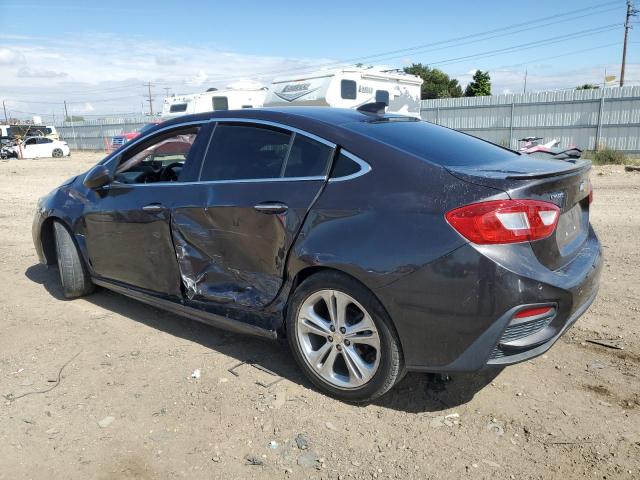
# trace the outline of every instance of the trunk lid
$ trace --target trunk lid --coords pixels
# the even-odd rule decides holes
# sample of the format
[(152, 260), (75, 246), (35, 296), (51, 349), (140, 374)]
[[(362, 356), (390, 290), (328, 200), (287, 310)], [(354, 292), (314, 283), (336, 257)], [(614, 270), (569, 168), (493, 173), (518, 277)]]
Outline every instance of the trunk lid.
[(556, 270), (570, 262), (579, 252), (588, 235), (589, 229), (589, 198), (590, 184), (589, 177), (591, 162), (580, 159), (570, 161), (534, 158), (523, 155), (503, 162), (493, 162), (482, 164), (447, 167), (451, 174), (467, 182), (503, 190), (513, 199), (530, 199), (546, 201), (556, 204), (561, 210), (557, 227), (552, 235), (546, 239), (530, 242), (532, 248), (539, 261), (549, 269)]

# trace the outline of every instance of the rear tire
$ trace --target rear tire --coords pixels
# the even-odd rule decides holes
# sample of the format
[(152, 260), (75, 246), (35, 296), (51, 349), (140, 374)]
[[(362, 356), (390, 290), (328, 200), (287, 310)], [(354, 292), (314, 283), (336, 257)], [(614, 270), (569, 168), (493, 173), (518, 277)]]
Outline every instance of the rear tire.
[(84, 263), (69, 231), (62, 223), (55, 221), (53, 226), (55, 239), (58, 268), (63, 289), (64, 296), (67, 298), (75, 298), (90, 294), (94, 289), (94, 285), (91, 280)]
[(62, 149), (58, 148), (54, 148), (52, 152), (52, 157), (56, 158), (60, 158), (63, 157), (63, 153)]
[(371, 401), (383, 395), (395, 385), (404, 375), (404, 363), (399, 340), (386, 311), (377, 298), (363, 285), (354, 279), (339, 272), (327, 271), (312, 275), (299, 285), (291, 297), (287, 312), (286, 325), (288, 341), (297, 363), (312, 383), (324, 393), (341, 400), (358, 403)]

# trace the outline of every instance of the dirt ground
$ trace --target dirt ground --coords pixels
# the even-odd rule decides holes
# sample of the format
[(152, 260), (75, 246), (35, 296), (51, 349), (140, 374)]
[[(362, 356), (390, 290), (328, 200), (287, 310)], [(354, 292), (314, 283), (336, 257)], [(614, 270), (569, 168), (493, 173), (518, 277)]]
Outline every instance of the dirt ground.
[[(592, 220), (605, 248), (605, 263), (600, 294), (591, 309), (546, 355), (526, 363), (483, 375), (460, 375), (443, 385), (424, 375), (410, 374), (389, 394), (370, 405), (358, 407), (330, 399), (315, 391), (299, 372), (287, 350), (274, 343), (227, 333), (153, 308), (104, 290), (84, 299), (63, 301), (56, 270), (38, 266), (31, 239), (31, 222), (36, 200), (68, 177), (87, 169), (100, 155), (75, 153), (71, 159), (0, 162), (0, 419), (0, 479), (45, 478), (215, 478), (226, 479), (261, 478), (321, 479), (421, 478), (640, 478), (640, 173), (623, 172), (622, 167), (598, 167), (592, 175), (595, 192)], [(227, 371), (241, 361), (275, 371), (276, 377), (246, 363), (237, 368), (238, 377)], [(587, 341), (601, 338), (623, 349), (608, 348)], [(201, 377), (191, 378), (197, 368)]]

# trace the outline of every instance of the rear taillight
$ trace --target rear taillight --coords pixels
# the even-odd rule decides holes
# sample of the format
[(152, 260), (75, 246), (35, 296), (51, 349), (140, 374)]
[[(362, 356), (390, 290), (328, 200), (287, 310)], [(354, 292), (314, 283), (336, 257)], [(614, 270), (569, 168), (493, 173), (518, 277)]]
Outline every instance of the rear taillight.
[(593, 191), (593, 187), (590, 181), (589, 183), (589, 189), (588, 200), (589, 206), (593, 201), (594, 195)]
[(498, 200), (477, 203), (468, 205), (449, 211), (445, 216), (450, 225), (463, 236), (472, 242), (478, 244), (492, 244), (513, 243), (540, 240), (550, 236), (556, 228), (560, 213), (559, 207), (552, 203), (535, 200)]

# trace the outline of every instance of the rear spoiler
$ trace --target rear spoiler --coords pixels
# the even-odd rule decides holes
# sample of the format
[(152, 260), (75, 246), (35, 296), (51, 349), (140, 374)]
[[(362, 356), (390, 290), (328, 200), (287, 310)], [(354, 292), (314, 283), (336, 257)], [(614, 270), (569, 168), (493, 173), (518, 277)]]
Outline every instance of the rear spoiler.
[(555, 170), (544, 172), (535, 172), (511, 174), (507, 175), (506, 179), (527, 179), (546, 178), (550, 177), (576, 173), (585, 170), (589, 170), (592, 166), (592, 162), (587, 160), (582, 159), (580, 160), (563, 160), (566, 163), (572, 166), (565, 169)]

